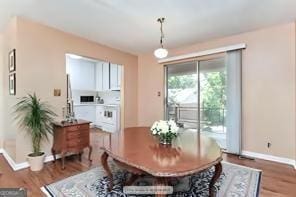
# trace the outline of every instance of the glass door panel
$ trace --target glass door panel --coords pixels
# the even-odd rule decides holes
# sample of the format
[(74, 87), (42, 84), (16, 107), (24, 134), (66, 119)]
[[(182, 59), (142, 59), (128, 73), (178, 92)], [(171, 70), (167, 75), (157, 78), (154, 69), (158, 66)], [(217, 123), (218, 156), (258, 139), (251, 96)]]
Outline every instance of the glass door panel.
[(199, 89), (200, 93), (199, 104), (199, 115), (200, 119), (199, 124), (200, 132), (206, 135), (215, 139), (220, 146), (225, 149), (226, 147), (226, 133), (225, 120), (227, 111), (226, 110), (226, 73), (225, 58), (218, 58), (210, 60), (199, 61)]
[(187, 62), (183, 63), (176, 64), (165, 66), (166, 72), (166, 119), (172, 119), (176, 121), (179, 126), (186, 128), (192, 128), (196, 129), (198, 125), (198, 88), (197, 62)]

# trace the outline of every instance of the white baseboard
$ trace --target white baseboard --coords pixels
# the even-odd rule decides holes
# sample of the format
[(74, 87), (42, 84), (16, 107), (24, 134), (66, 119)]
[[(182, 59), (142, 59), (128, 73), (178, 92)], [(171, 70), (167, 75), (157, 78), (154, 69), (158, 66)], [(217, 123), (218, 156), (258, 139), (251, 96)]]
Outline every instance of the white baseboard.
[(272, 161), (285, 164), (292, 165), (296, 170), (296, 161), (292, 159), (281, 157), (270, 155), (259, 153), (247, 151), (242, 151), (242, 155), (243, 155), (256, 158), (265, 160)]
[[(286, 158), (270, 155), (259, 153), (247, 151), (242, 151), (242, 155), (243, 155), (256, 158), (265, 160), (272, 161), (285, 164), (292, 165), (296, 171), (296, 161), (292, 159)], [(28, 162), (16, 163), (15, 162), (4, 149), (0, 149), (0, 154), (2, 153), (4, 157), (7, 161), (8, 163), (14, 171), (15, 171), (30, 167)], [(54, 160), (53, 156), (51, 155), (45, 157), (45, 162), (49, 162)], [(61, 158), (60, 157), (60, 155), (56, 155), (57, 159)]]
[[(29, 163), (28, 162), (16, 163), (15, 162), (4, 149), (0, 149), (0, 154), (2, 153), (4, 157), (7, 161), (8, 163), (14, 171), (15, 171), (27, 168), (29, 167)], [(49, 162), (54, 160), (53, 156), (51, 154), (50, 156), (46, 156), (45, 158), (45, 162)], [(56, 155), (57, 160), (59, 157), (60, 159), (60, 155)]]

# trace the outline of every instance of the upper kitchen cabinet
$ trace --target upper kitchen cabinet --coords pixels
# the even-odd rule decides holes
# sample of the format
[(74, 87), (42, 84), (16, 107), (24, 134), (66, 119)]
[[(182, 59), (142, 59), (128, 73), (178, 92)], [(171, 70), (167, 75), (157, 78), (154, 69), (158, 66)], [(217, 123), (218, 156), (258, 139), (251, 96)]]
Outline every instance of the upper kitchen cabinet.
[[(110, 69), (109, 65), (111, 65), (107, 62), (104, 62), (102, 67), (103, 69), (102, 74), (103, 72), (102, 81), (103, 85), (103, 89), (101, 90), (106, 91), (110, 89)], [(100, 80), (99, 78), (98, 80)]]
[(76, 59), (67, 57), (67, 74), (69, 74), (70, 75), (71, 87), (73, 90), (86, 90), (95, 91), (96, 89), (96, 63), (94, 62), (83, 59)]
[(113, 64), (111, 62), (110, 67), (110, 89), (113, 90), (120, 90), (121, 80), (121, 72), (122, 68), (121, 65)]
[(109, 63), (107, 62), (98, 62), (96, 65), (96, 91), (106, 91), (110, 89), (110, 85), (109, 78), (110, 80), (109, 73)]
[(118, 84), (118, 86), (120, 90), (122, 78), (122, 66), (120, 65), (118, 65), (118, 69), (117, 76), (118, 82), (117, 80)]

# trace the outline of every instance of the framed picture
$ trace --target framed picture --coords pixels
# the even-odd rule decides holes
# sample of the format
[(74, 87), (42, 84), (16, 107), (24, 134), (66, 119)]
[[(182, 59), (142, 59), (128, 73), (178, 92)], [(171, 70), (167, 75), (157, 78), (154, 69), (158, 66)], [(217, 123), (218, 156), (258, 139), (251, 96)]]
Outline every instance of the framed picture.
[(10, 74), (9, 77), (9, 94), (12, 95), (16, 95), (16, 74), (14, 73), (12, 74)]
[(13, 50), (9, 52), (9, 62), (8, 60), (9, 64), (9, 72), (12, 72), (16, 70), (16, 51), (14, 48)]

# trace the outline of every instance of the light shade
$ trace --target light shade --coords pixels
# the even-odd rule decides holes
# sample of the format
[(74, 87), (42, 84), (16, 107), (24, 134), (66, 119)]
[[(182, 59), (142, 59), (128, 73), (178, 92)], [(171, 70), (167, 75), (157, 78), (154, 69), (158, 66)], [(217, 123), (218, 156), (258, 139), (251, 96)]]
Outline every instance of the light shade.
[(165, 49), (163, 48), (159, 48), (155, 50), (154, 53), (155, 57), (159, 58), (159, 59), (167, 57), (168, 53), (169, 52)]

